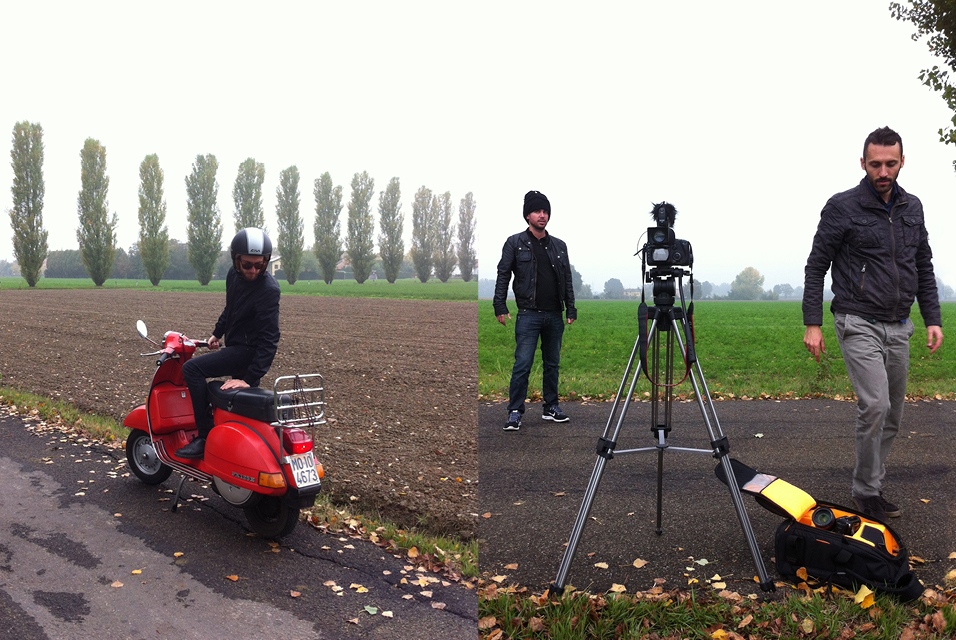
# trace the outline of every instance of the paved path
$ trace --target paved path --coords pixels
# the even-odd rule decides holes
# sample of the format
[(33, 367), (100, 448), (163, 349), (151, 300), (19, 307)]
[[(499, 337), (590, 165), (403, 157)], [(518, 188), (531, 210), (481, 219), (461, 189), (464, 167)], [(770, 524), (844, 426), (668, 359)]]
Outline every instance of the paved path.
[[(609, 461), (565, 584), (604, 591), (614, 583), (625, 584), (630, 592), (651, 588), (655, 578), (666, 578), (665, 587), (686, 586), (692, 577), (704, 582), (718, 573), (730, 589), (745, 593), (758, 592), (755, 565), (726, 487), (715, 478), (712, 456), (669, 451), (664, 455), (663, 535), (655, 535), (657, 453), (618, 456)], [(479, 406), (480, 513), (492, 515), (481, 519), (480, 569), (540, 593), (554, 580), (596, 460), (596, 445), (610, 414), (611, 404), (562, 404), (572, 421), (559, 425), (540, 420), (541, 405), (530, 404), (520, 432), (504, 432), (505, 405), (484, 403)], [(730, 443), (732, 456), (759, 470), (782, 478), (822, 500), (851, 506), (850, 481), (854, 460), (853, 427), (855, 404), (829, 400), (763, 401), (715, 402), (719, 422)], [(911, 554), (927, 561), (915, 568), (925, 585), (941, 584), (944, 575), (956, 565), (948, 556), (956, 550), (956, 402), (921, 401), (905, 406), (902, 432), (889, 459), (885, 493), (902, 508), (902, 517), (890, 521)], [(709, 438), (696, 403), (675, 404), (669, 445), (709, 449)], [(772, 561), (774, 532), (781, 520), (744, 495), (744, 502), (771, 580), (780, 580)], [(656, 441), (650, 431), (650, 404), (632, 405), (618, 441), (618, 450), (652, 446)], [(637, 558), (648, 561), (640, 570), (632, 565)], [(517, 562), (517, 570), (504, 568)], [(594, 567), (607, 562), (608, 569)]]

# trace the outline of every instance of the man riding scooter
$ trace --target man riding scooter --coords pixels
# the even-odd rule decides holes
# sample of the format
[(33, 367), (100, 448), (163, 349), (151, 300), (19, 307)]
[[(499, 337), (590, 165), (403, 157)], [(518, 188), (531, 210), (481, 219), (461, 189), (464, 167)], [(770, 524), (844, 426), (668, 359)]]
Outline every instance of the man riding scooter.
[(272, 252), (272, 242), (264, 232), (257, 228), (247, 228), (238, 232), (232, 240), (230, 249), (233, 266), (226, 277), (226, 305), (208, 341), (210, 353), (187, 361), (182, 368), (183, 378), (190, 394), (198, 435), (192, 442), (176, 451), (175, 457), (182, 459), (200, 459), (204, 457), (205, 443), (214, 424), (210, 411), (206, 379), (224, 376), (233, 377), (222, 385), (222, 390), (258, 387), (260, 380), (268, 371), (275, 357), (280, 336), (279, 323), (280, 287), (274, 277), (266, 271)]

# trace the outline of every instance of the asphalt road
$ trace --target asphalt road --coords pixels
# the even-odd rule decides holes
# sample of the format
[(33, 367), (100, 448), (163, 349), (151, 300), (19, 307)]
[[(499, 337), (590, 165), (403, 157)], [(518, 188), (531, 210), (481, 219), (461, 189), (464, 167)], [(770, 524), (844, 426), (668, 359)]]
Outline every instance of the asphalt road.
[(407, 558), (399, 558), (366, 541), (323, 533), (303, 523), (277, 547), (248, 533), (242, 512), (227, 505), (210, 490), (191, 482), (184, 493), (193, 498), (171, 514), (169, 500), (178, 482), (177, 473), (159, 487), (148, 487), (126, 471), (124, 451), (69, 437), (8, 415), (0, 417), (0, 558), (0, 640), (131, 638), (342, 639), (374, 638), (477, 639), (477, 596), (471, 591), (436, 574), (414, 570)]
[[(616, 582), (631, 592), (653, 588), (655, 578), (665, 578), (664, 588), (685, 587), (694, 578), (703, 586), (717, 574), (729, 589), (744, 594), (762, 592), (753, 579), (757, 571), (728, 489), (714, 475), (715, 460), (710, 456), (669, 450), (664, 454), (663, 534), (656, 535), (657, 452), (617, 456), (608, 462), (564, 585), (606, 591)], [(482, 573), (507, 577), (503, 584), (522, 585), (539, 594), (554, 581), (597, 458), (595, 449), (610, 415), (611, 403), (561, 405), (572, 421), (561, 425), (540, 420), (540, 404), (529, 405), (520, 432), (504, 432), (505, 405), (484, 403), (479, 408), (480, 514), (480, 561)], [(823, 501), (852, 506), (849, 487), (854, 459), (853, 426), (856, 404), (829, 400), (715, 402), (721, 428), (730, 441), (731, 456), (763, 472), (778, 476)], [(956, 402), (922, 401), (906, 405), (901, 433), (890, 456), (884, 490), (886, 497), (901, 507), (902, 517), (890, 520), (910, 554), (926, 561), (914, 567), (926, 586), (942, 584), (943, 576), (956, 565), (948, 556), (956, 550)], [(675, 404), (669, 446), (710, 449), (710, 440), (697, 403)], [(745, 493), (744, 502), (770, 580), (780, 581), (772, 560), (774, 533), (782, 519), (766, 510)], [(655, 446), (656, 440), (650, 431), (650, 404), (640, 403), (630, 408), (617, 443), (618, 450)], [(641, 569), (632, 565), (637, 559), (648, 561)]]

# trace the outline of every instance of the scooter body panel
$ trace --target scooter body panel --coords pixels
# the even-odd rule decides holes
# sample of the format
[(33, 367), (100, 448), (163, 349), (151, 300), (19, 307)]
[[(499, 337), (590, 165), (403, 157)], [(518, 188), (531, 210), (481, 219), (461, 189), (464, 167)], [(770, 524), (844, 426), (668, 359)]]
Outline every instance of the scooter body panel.
[(266, 495), (283, 495), (287, 490), (288, 483), (286, 479), (286, 487), (277, 488), (261, 486), (259, 482), (259, 474), (281, 474), (285, 480), (285, 474), (279, 461), (278, 440), (269, 425), (238, 416), (216, 409), (216, 425), (207, 439), (203, 463), (203, 467), (206, 472), (220, 477), (232, 484)]

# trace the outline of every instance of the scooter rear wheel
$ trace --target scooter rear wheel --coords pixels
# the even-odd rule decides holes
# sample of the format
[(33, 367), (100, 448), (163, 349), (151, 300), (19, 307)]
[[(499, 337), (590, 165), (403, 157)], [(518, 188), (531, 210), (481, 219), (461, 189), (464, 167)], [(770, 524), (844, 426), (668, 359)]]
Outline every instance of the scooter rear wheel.
[(162, 483), (170, 476), (173, 469), (159, 460), (148, 433), (141, 430), (133, 429), (127, 439), (126, 444), (126, 454), (131, 470), (143, 482), (150, 485)]
[(279, 538), (287, 535), (292, 532), (298, 522), (299, 510), (290, 506), (274, 496), (264, 496), (254, 504), (243, 508), (246, 517), (253, 531), (265, 538)]

